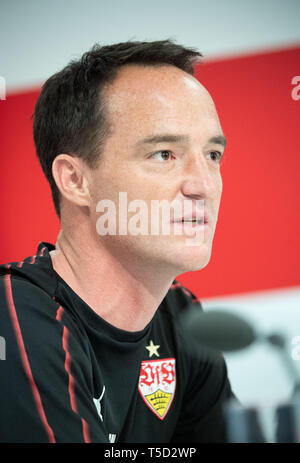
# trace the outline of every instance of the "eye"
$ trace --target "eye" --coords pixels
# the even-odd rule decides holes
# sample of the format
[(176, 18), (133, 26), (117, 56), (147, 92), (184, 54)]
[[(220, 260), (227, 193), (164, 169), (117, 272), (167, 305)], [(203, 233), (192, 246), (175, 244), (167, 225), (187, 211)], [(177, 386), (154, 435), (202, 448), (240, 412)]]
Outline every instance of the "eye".
[(163, 162), (168, 161), (171, 159), (171, 152), (167, 150), (162, 150), (154, 153), (149, 157), (154, 158), (155, 158), (159, 160), (159, 162)]
[(222, 157), (222, 153), (218, 151), (213, 151), (208, 154), (213, 156), (211, 156), (211, 158), (212, 160), (216, 162), (220, 162)]

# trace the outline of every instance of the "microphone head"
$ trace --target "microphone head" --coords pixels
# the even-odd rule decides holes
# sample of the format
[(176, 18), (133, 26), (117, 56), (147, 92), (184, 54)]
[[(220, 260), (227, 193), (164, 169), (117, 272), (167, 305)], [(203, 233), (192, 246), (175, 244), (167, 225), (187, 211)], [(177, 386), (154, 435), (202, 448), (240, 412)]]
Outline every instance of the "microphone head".
[(205, 312), (195, 308), (192, 304), (182, 317), (182, 323), (184, 331), (195, 342), (199, 345), (225, 352), (236, 351), (250, 346), (256, 339), (256, 335), (254, 330), (250, 324), (239, 316), (229, 312), (218, 309)]

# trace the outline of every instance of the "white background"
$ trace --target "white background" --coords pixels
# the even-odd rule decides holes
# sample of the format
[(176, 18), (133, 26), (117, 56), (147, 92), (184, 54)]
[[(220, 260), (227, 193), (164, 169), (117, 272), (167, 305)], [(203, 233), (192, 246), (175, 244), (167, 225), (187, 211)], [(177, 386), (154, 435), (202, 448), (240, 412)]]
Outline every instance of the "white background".
[(208, 59), (281, 47), (300, 42), (300, 0), (131, 0), (0, 0), (0, 75), (5, 77), (8, 91), (33, 86), (41, 83), (52, 74), (66, 65), (69, 60), (82, 54), (96, 42), (104, 44), (130, 40), (157, 40), (172, 38), (184, 45), (198, 48)]

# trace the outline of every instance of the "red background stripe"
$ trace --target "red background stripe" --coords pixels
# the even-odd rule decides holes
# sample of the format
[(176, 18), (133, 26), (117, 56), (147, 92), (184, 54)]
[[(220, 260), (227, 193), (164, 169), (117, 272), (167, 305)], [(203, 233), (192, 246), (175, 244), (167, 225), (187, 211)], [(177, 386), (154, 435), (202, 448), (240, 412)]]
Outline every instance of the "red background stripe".
[[(211, 93), (215, 101), (224, 132), (229, 141), (223, 168), (223, 195), (211, 262), (204, 270), (179, 276), (179, 280), (186, 285), (199, 297), (205, 297), (298, 285), (300, 273), (299, 244), (300, 221), (299, 217), (300, 123), (300, 100), (296, 101), (291, 98), (293, 76), (300, 74), (300, 47), (283, 50), (222, 60), (205, 64), (197, 70), (197, 76)], [(3, 132), (0, 140), (1, 160), (0, 183), (0, 196), (3, 224), (0, 233), (0, 259), (2, 263), (23, 258), (34, 253), (40, 240), (55, 242), (59, 227), (59, 223), (55, 215), (49, 188), (34, 154), (31, 116), (38, 95), (37, 91), (8, 95), (7, 100), (0, 102), (0, 126)]]

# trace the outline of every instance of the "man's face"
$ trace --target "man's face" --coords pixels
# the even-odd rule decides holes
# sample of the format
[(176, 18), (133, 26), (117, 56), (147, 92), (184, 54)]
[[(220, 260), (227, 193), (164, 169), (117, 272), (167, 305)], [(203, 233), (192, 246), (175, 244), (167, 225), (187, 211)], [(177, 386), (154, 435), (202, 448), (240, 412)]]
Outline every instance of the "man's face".
[[(224, 147), (217, 141), (212, 141), (213, 137), (222, 137), (222, 131), (213, 101), (206, 89), (192, 76), (173, 66), (145, 67), (132, 65), (123, 67), (112, 84), (107, 86), (104, 91), (108, 105), (108, 120), (111, 130), (100, 158), (99, 166), (88, 173), (92, 201), (91, 208), (92, 224), (96, 233), (96, 222), (100, 215), (96, 210), (97, 203), (101, 200), (113, 200), (118, 212), (119, 192), (126, 192), (128, 205), (132, 200), (143, 200), (148, 207), (149, 235), (118, 235), (118, 227), (119, 221), (117, 216), (117, 235), (97, 236), (107, 248), (118, 257), (120, 261), (154, 266), (157, 271), (163, 271), (170, 275), (177, 275), (186, 271), (201, 269), (209, 262), (222, 191), (222, 182), (217, 152), (223, 153)], [(182, 224), (170, 224), (170, 234), (151, 234), (150, 224), (151, 216), (151, 204), (153, 200), (166, 200), (170, 203), (181, 205), (189, 199), (192, 211), (197, 203), (203, 205), (208, 221), (201, 233), (202, 238), (197, 245), (189, 245), (191, 236), (184, 233), (178, 234), (178, 229)], [(164, 141), (153, 140), (148, 142), (144, 140), (165, 135)], [(191, 229), (190, 217), (186, 217), (185, 230)], [(179, 223), (183, 215), (174, 214), (173, 219)], [(135, 214), (131, 211), (128, 215), (128, 221)]]

